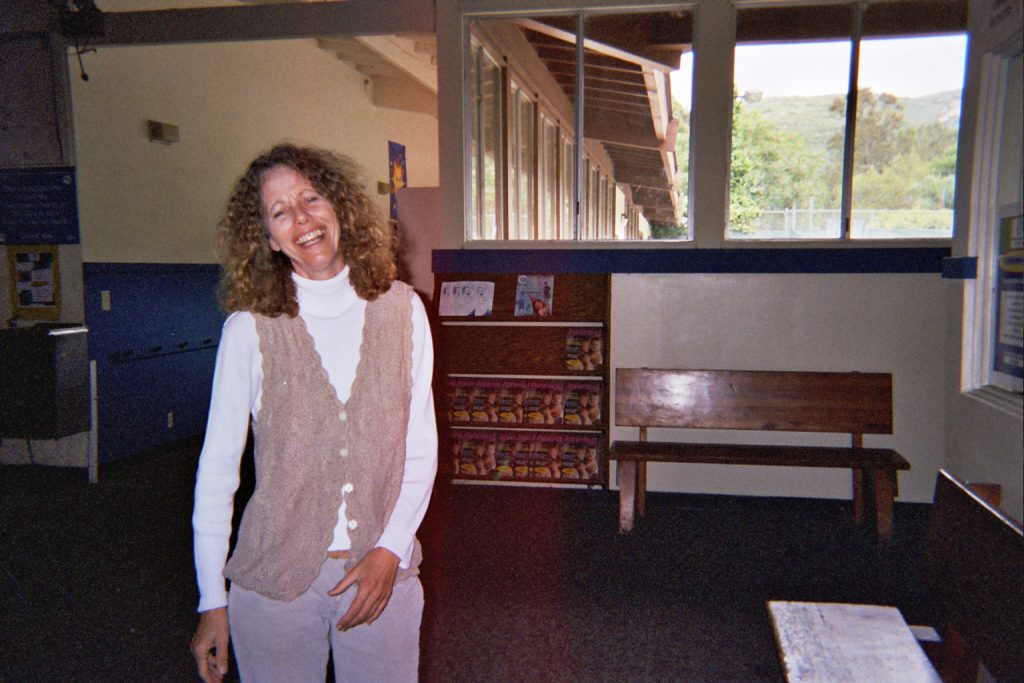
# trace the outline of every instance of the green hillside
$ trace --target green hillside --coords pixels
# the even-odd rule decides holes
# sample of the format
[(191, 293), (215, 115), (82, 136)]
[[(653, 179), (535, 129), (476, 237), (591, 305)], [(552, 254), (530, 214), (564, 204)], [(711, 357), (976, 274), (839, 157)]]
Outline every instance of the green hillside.
[[(798, 134), (806, 140), (810, 146), (815, 147), (826, 144), (829, 139), (839, 131), (844, 123), (840, 116), (829, 111), (832, 103), (839, 95), (766, 97), (758, 101), (749, 101), (744, 104), (749, 110), (758, 112), (780, 129)], [(954, 128), (958, 122), (960, 91), (951, 91), (913, 98), (901, 98), (905, 123), (914, 126), (940, 122)]]

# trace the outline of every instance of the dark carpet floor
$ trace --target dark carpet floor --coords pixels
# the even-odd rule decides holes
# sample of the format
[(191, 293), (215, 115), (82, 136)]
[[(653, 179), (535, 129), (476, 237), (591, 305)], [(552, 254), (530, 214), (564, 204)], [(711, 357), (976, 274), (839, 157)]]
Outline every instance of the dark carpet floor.
[[(630, 536), (617, 534), (617, 500), (614, 491), (439, 485), (421, 533), (425, 557), (423, 576), (427, 603), (423, 624), (421, 679), (430, 682), (528, 682), (650, 681), (742, 683), (783, 680), (764, 602), (770, 598), (897, 605), (910, 623), (937, 623), (940, 614), (930, 597), (924, 560), (928, 505), (897, 504), (894, 542), (878, 549), (853, 524), (849, 501), (650, 494), (647, 515)], [(43, 681), (195, 681), (188, 644), (196, 619), (190, 519), (198, 442), (187, 442), (103, 467), (98, 485), (86, 484), (84, 471), (22, 466), (0, 466), (0, 681), (16, 683)]]

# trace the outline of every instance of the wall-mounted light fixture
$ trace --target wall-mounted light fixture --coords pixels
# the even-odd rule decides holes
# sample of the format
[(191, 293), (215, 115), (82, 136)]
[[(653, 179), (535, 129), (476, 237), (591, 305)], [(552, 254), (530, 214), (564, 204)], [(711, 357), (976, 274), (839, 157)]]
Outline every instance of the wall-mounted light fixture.
[(149, 141), (169, 145), (179, 140), (179, 128), (171, 124), (151, 120), (147, 120), (147, 131)]

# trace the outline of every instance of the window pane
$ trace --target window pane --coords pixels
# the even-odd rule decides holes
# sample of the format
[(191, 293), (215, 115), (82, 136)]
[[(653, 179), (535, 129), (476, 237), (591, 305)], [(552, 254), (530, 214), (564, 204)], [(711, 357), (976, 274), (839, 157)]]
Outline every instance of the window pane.
[(854, 145), (851, 238), (948, 238), (952, 236), (952, 210), (958, 129), (966, 44), (965, 35), (888, 39), (865, 39), (861, 43), (856, 132)]
[(554, 123), (542, 115), (541, 120), (541, 132), (542, 136), (540, 150), (541, 154), (540, 165), (540, 216), (539, 235), (540, 239), (558, 239), (558, 155), (559, 149), (557, 128)]
[(842, 234), (840, 217), (845, 117), (851, 47), (850, 41), (824, 41), (737, 45), (735, 51), (731, 170), (729, 193), (728, 239), (783, 239), (838, 238)]
[(587, 144), (585, 152), (596, 165), (587, 181), (589, 195), (586, 233), (589, 239), (607, 239), (613, 236), (611, 207), (607, 182), (623, 188), (628, 204), (635, 205), (657, 228), (652, 236), (659, 239), (685, 238), (685, 174), (679, 171), (688, 156), (689, 116), (692, 76), (691, 50), (692, 16), (688, 11), (663, 12), (597, 13), (585, 17), (586, 48), (584, 58), (584, 134)]
[(510, 164), (508, 176), (510, 209), (509, 214), (509, 239), (532, 239), (534, 235), (534, 192), (533, 181), (535, 174), (535, 104), (526, 92), (513, 83), (511, 96), (512, 102), (509, 150)]
[(471, 108), (468, 125), (470, 139), (469, 144), (469, 192), (471, 209), (468, 216), (467, 235), (472, 239), (479, 238), (482, 232), (480, 225), (481, 201), (479, 135), (480, 103), (478, 81), (478, 67), (480, 48), (474, 44), (469, 60), (469, 82), (468, 86), (470, 103)]
[(560, 170), (561, 168), (560, 197), (561, 216), (560, 221), (560, 232), (564, 239), (571, 239), (574, 234), (574, 193), (573, 189), (575, 145), (567, 136), (563, 135), (561, 145)]
[[(577, 33), (579, 22), (576, 15), (475, 19), (470, 22), (471, 41), (479, 48), (469, 56), (477, 62), (470, 89), (473, 102), (469, 193), (472, 203), (470, 239), (574, 239), (577, 219), (584, 239), (619, 237), (615, 191), (622, 198), (622, 213), (647, 232), (622, 232), (628, 240), (650, 236), (648, 219), (668, 226), (656, 236), (673, 239), (685, 235), (685, 181), (680, 185), (677, 139), (685, 147), (689, 137), (687, 121), (692, 70), (688, 55), (692, 38), (692, 15), (690, 11), (618, 13), (591, 13), (586, 16), (583, 72), (584, 122), (582, 150), (576, 148)], [(604, 188), (594, 185), (590, 169), (575, 179), (577, 154), (605, 178)], [(510, 105), (503, 110), (501, 83), (505, 78)], [(591, 197), (590, 204), (575, 196), (577, 188)], [(527, 123), (532, 106), (532, 121), (545, 121), (530, 130)], [(674, 74), (683, 63), (685, 73), (678, 80)], [(577, 218), (576, 211), (589, 212), (589, 218)], [(506, 128), (495, 136), (492, 125)], [(501, 206), (507, 194), (508, 207)]]
[(473, 219), (471, 221), (471, 236), (480, 239), (497, 239), (501, 234), (502, 196), (500, 191), (504, 169), (501, 140), (502, 130), (502, 103), (501, 70), (482, 48), (475, 48), (474, 61), (471, 67), (471, 99), (473, 104), (471, 134), (473, 159), (471, 169)]

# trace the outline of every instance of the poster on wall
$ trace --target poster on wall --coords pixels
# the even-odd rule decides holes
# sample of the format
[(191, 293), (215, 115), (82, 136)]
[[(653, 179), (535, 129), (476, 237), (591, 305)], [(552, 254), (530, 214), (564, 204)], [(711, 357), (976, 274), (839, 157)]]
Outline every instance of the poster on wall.
[(995, 342), (993, 369), (1016, 380), (1010, 388), (1020, 392), (1024, 375), (1024, 218), (1021, 214), (1021, 208), (1018, 204), (1015, 208), (1000, 212), (999, 243), (995, 321)]
[(9, 245), (8, 250), (8, 262), (13, 315), (18, 318), (44, 320), (58, 320), (60, 316), (59, 267), (57, 246), (53, 245)]
[(79, 233), (75, 171), (73, 167), (17, 169), (0, 170), (0, 229), (0, 245), (15, 244), (79, 244)]
[(397, 196), (396, 191), (407, 186), (407, 176), (405, 146), (396, 142), (388, 141), (389, 155), (389, 191), (390, 217), (393, 221), (398, 219)]

